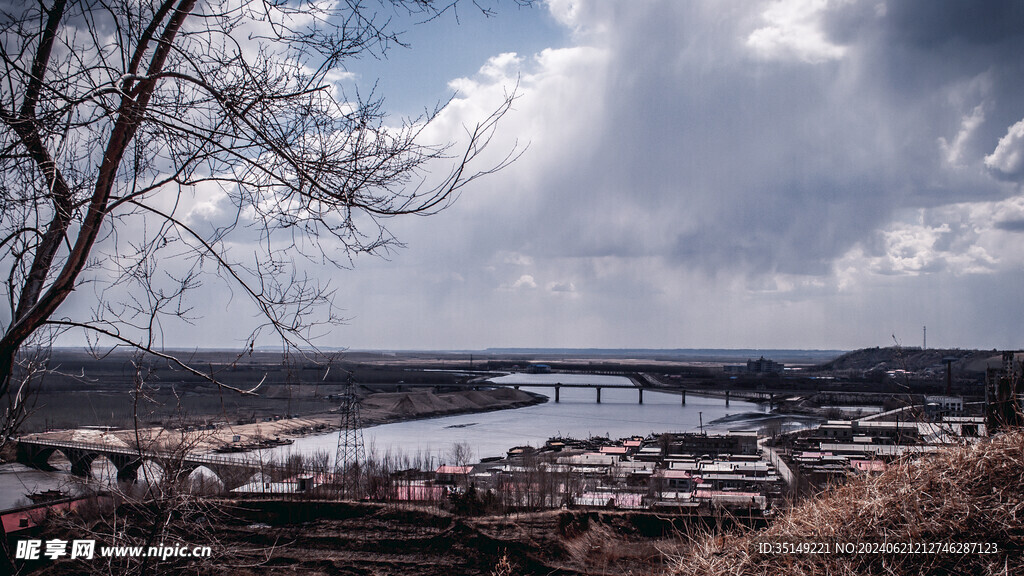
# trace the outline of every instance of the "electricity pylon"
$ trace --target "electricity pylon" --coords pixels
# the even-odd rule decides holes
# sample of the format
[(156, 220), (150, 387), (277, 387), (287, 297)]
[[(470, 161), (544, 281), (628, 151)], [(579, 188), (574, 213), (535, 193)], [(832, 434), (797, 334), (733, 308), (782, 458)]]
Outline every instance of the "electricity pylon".
[(361, 468), (364, 464), (366, 459), (359, 410), (359, 400), (356, 393), (356, 387), (350, 372), (341, 400), (341, 419), (335, 461), (335, 483), (339, 486), (341, 498), (358, 497), (360, 484)]

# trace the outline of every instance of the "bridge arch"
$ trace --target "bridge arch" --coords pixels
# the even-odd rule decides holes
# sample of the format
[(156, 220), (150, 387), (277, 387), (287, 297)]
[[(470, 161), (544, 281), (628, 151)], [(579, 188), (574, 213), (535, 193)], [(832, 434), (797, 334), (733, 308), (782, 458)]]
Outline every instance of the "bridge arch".
[(151, 485), (159, 484), (163, 480), (165, 473), (165, 464), (154, 458), (145, 457), (141, 459), (135, 458), (121, 466), (118, 472), (118, 479), (122, 481), (127, 481), (137, 483), (141, 483), (145, 482)]
[(87, 472), (88, 477), (100, 483), (116, 484), (120, 477), (120, 468), (115, 460), (107, 455), (100, 453), (91, 453), (83, 459), (84, 468)]
[(39, 468), (46, 470), (55, 470), (71, 472), (71, 460), (64, 452), (56, 448), (48, 448), (42, 450), (35, 454), (34, 458), (34, 465)]
[(186, 487), (190, 493), (204, 495), (211, 494), (219, 494), (225, 492), (225, 484), (216, 471), (205, 465), (199, 465), (192, 469), (185, 477)]

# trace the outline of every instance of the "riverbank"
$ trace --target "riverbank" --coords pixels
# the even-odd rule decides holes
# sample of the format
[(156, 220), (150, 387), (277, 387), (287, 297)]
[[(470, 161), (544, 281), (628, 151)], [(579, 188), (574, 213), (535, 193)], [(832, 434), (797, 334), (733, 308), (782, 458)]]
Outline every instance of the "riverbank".
[[(240, 424), (227, 421), (213, 425), (211, 429), (187, 430), (147, 427), (136, 430), (105, 430), (94, 427), (54, 431), (28, 435), (28, 437), (126, 447), (140, 444), (151, 450), (167, 450), (182, 446), (194, 453), (212, 452), (225, 446), (251, 445), (267, 440), (279, 439), (286, 443), (290, 439), (329, 432), (338, 428), (341, 416), (337, 407), (323, 412), (294, 418), (282, 418), (259, 422)], [(448, 392), (418, 391), (371, 394), (363, 398), (360, 405), (360, 415), (363, 428), (391, 423), (519, 408), (547, 402), (544, 396), (510, 388), (497, 388), (485, 390), (467, 390)]]

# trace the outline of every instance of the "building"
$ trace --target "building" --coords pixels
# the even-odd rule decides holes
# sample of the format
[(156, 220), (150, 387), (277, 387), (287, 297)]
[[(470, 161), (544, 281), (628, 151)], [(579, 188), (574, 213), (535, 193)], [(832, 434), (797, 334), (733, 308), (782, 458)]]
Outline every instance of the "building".
[(766, 359), (762, 356), (757, 360), (747, 360), (747, 372), (759, 374), (781, 374), (784, 370), (784, 364), (768, 359)]
[(727, 374), (782, 374), (784, 370), (784, 364), (762, 357), (757, 360), (749, 360), (745, 364), (728, 364), (722, 366), (723, 372)]
[(939, 395), (926, 395), (925, 400), (926, 410), (929, 415), (956, 416), (964, 415), (964, 402), (962, 396)]
[(435, 479), (438, 484), (451, 484), (464, 483), (473, 469), (473, 466), (463, 466), (441, 465), (435, 471), (436, 476)]
[(686, 433), (670, 435), (668, 454), (686, 454), (707, 455), (723, 454), (756, 455), (759, 451), (757, 444), (757, 433), (753, 431), (730, 431), (725, 434), (714, 434)]
[(701, 480), (700, 478), (696, 478), (689, 472), (683, 470), (669, 469), (659, 469), (654, 472), (653, 478), (659, 488), (674, 491), (679, 491), (692, 492)]
[(943, 426), (948, 428), (955, 435), (962, 438), (972, 438), (976, 437), (987, 436), (986, 418), (978, 416), (947, 416), (942, 419)]
[(101, 494), (93, 496), (72, 497), (15, 508), (3, 511), (0, 515), (0, 524), (3, 530), (3, 534), (8, 537), (17, 532), (35, 529), (47, 519), (56, 516), (60, 516), (92, 506), (103, 506), (112, 505), (114, 501), (110, 495)]

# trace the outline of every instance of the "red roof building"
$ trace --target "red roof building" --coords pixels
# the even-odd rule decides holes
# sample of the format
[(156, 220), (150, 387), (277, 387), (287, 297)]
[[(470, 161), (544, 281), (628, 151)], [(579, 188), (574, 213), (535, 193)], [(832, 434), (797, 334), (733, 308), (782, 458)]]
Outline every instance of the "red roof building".
[(63, 515), (81, 508), (86, 505), (102, 501), (112, 501), (111, 497), (107, 495), (71, 498), (50, 502), (35, 504), (5, 511), (0, 514), (0, 524), (2, 524), (4, 534), (9, 535), (15, 532), (31, 529), (43, 523), (46, 518), (55, 515)]

